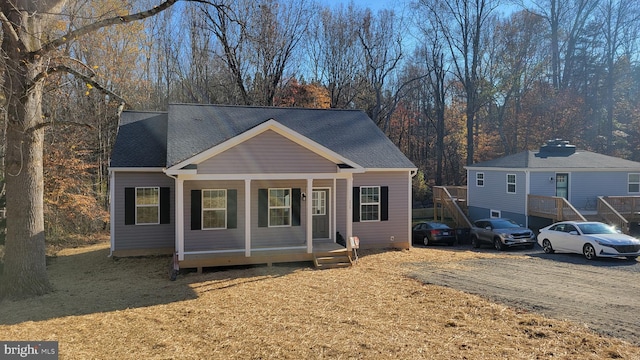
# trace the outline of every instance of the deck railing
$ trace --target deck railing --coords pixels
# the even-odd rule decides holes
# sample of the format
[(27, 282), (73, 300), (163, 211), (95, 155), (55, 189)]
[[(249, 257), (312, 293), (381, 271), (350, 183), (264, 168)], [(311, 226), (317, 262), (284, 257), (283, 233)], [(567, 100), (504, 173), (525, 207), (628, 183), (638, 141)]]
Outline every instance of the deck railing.
[(561, 197), (554, 197), (534, 195), (529, 194), (528, 197), (528, 211), (529, 215), (542, 217), (546, 218), (550, 218), (556, 221), (571, 220), (575, 220), (586, 221), (583, 215), (565, 199)]
[[(616, 205), (621, 205), (624, 201), (619, 202), (615, 200), (614, 201), (610, 201), (612, 197), (605, 197), (599, 196), (597, 203), (597, 209), (598, 213), (606, 222), (615, 226), (620, 229), (623, 233), (629, 233), (630, 228), (629, 225), (629, 221), (616, 209), (618, 209)], [(620, 207), (621, 210), (624, 207)]]
[[(466, 202), (467, 187), (457, 186), (446, 187), (442, 186), (433, 186), (434, 207), (434, 218), (438, 219), (438, 215), (440, 215), (440, 219), (444, 218), (444, 213), (442, 212), (446, 209), (449, 214), (453, 219), (458, 227), (473, 227), (458, 202)], [(437, 204), (442, 204), (442, 208), (438, 213)]]

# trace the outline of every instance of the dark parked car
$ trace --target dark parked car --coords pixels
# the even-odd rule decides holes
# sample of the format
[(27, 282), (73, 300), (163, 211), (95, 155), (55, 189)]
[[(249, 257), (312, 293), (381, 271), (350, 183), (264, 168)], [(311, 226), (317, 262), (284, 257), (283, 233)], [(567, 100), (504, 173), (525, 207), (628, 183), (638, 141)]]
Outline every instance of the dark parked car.
[(412, 240), (414, 244), (418, 243), (426, 245), (430, 245), (436, 243), (445, 243), (452, 246), (456, 241), (456, 231), (445, 224), (434, 222), (422, 222), (415, 225), (412, 230)]
[(471, 229), (471, 243), (474, 248), (478, 248), (484, 243), (493, 245), (498, 250), (505, 250), (506, 248), (523, 246), (532, 249), (536, 242), (536, 237), (533, 231), (516, 223), (512, 220), (503, 218), (490, 218), (488, 219), (481, 219), (474, 222), (474, 225)]

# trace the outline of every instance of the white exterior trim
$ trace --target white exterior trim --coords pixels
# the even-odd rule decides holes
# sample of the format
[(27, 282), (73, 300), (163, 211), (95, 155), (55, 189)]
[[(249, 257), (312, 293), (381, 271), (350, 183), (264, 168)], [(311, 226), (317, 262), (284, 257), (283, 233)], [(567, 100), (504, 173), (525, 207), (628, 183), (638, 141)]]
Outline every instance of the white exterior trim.
[(305, 201), (306, 209), (306, 235), (307, 249), (307, 253), (312, 253), (313, 249), (313, 234), (312, 205), (313, 179), (307, 179), (306, 190), (307, 197)]
[(176, 247), (176, 251), (178, 254), (178, 260), (180, 261), (184, 260), (184, 240), (185, 236), (184, 223), (184, 180), (178, 177), (175, 181), (175, 187), (176, 189), (175, 193), (176, 199), (175, 204), (175, 224), (176, 228), (175, 231), (176, 241), (175, 239)]
[(126, 167), (128, 168), (120, 167), (109, 167), (108, 169), (109, 173), (118, 172), (162, 172), (166, 169), (162, 167)]
[(109, 257), (111, 257), (115, 248), (115, 225), (116, 227), (115, 220), (115, 187), (116, 189), (115, 173), (109, 170), (109, 179), (110, 177), (109, 186), (109, 196), (110, 206), (109, 204), (110, 212), (110, 252)]
[(245, 223), (245, 256), (250, 258), (251, 254), (251, 179), (244, 179), (245, 189)]

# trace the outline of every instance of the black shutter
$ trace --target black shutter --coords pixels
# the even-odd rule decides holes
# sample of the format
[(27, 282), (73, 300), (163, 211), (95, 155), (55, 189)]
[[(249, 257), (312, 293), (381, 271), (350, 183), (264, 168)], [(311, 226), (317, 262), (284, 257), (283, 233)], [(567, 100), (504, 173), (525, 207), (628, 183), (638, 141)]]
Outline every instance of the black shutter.
[(268, 189), (258, 189), (258, 227), (268, 227)]
[(353, 207), (352, 211), (353, 215), (353, 222), (359, 222), (360, 220), (360, 188), (358, 187), (354, 187), (353, 190)]
[(381, 203), (381, 221), (388, 221), (389, 217), (388, 206), (388, 197), (389, 191), (388, 186), (382, 186), (381, 189), (381, 195), (380, 199)]
[(170, 224), (170, 214), (171, 216), (170, 207), (170, 187), (160, 187), (160, 224)]
[(202, 226), (201, 221), (202, 204), (201, 203), (202, 199), (201, 190), (191, 190), (191, 230), (201, 230)]
[(135, 188), (125, 188), (125, 201), (124, 205), (125, 207), (124, 211), (125, 219), (125, 225), (135, 225), (136, 221), (135, 217), (136, 211), (136, 199)]
[(291, 195), (292, 219), (292, 226), (300, 226), (301, 222), (301, 188), (294, 188)]
[(228, 189), (227, 192), (227, 229), (233, 229), (237, 228), (237, 189)]

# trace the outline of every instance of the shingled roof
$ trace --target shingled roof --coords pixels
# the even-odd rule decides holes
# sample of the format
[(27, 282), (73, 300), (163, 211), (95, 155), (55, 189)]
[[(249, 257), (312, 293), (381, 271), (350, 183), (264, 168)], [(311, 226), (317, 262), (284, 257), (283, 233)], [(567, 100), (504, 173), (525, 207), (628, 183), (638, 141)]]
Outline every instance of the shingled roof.
[[(363, 111), (356, 110), (316, 109), (213, 105), (172, 104), (164, 115), (157, 113), (157, 117), (143, 117), (140, 112), (124, 112), (122, 116), (128, 124), (121, 125), (114, 148), (111, 167), (131, 167), (148, 166), (152, 161), (145, 158), (145, 154), (153, 158), (153, 163), (157, 163), (158, 152), (163, 153), (165, 157), (161, 167), (170, 167), (186, 160), (270, 120), (274, 120), (282, 125), (352, 161), (365, 168), (406, 168), (411, 169), (416, 168)], [(163, 131), (158, 123), (156, 129), (154, 124), (163, 120), (166, 126), (165, 151), (153, 140), (146, 138), (145, 133), (149, 132), (152, 138)], [(126, 153), (131, 154), (131, 159), (125, 159)], [(153, 155), (149, 151), (157, 151)], [(130, 153), (137, 150), (138, 154)], [(131, 122), (133, 118), (138, 121)]]
[(466, 168), (487, 168), (544, 170), (547, 169), (601, 169), (605, 170), (622, 169), (640, 169), (640, 163), (624, 159), (583, 150), (579, 150), (565, 141), (556, 139), (550, 140), (537, 151), (526, 151), (496, 159), (475, 164)]

